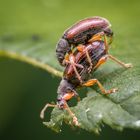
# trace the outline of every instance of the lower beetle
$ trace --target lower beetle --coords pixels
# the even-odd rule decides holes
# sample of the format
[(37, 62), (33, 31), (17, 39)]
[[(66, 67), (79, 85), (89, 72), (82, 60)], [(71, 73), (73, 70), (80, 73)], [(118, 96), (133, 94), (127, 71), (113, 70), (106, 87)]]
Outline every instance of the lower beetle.
[(110, 22), (106, 19), (105, 18), (96, 16), (96, 17), (87, 18), (80, 21), (76, 23), (64, 32), (63, 36), (61, 38), (58, 42), (56, 48), (56, 55), (59, 62), (62, 66), (65, 66), (65, 62), (64, 60), (66, 53), (67, 53), (71, 52), (71, 48), (72, 46), (74, 47), (78, 45), (79, 44), (83, 44), (83, 45), (87, 44), (88, 40), (92, 38), (92, 36), (98, 33), (103, 32), (110, 38), (111, 41), (113, 34), (113, 33), (110, 27), (112, 27), (111, 26)]
[(126, 64), (122, 62), (108, 53), (108, 51), (109, 47), (107, 42), (103, 40), (98, 39), (98, 41), (93, 41), (90, 43), (86, 45), (83, 45), (77, 46), (79, 49), (79, 51), (75, 51), (75, 52), (69, 55), (69, 59), (67, 60), (68, 62), (65, 68), (63, 77), (61, 81), (57, 91), (58, 95), (57, 100), (57, 105), (50, 104), (46, 104), (46, 105), (42, 110), (40, 116), (42, 118), (44, 118), (44, 113), (48, 106), (49, 107), (58, 107), (58, 108), (67, 110), (70, 115), (72, 118), (74, 124), (78, 126), (79, 124), (77, 117), (75, 115), (70, 109), (67, 103), (72, 97), (77, 97), (78, 100), (79, 98), (79, 96), (77, 92), (76, 91), (77, 88), (85, 86), (85, 87), (89, 87), (95, 85), (93, 84), (97, 84), (103, 94), (108, 94), (113, 93), (117, 91), (117, 88), (109, 89), (111, 90), (106, 90), (100, 82), (96, 79), (89, 79), (89, 74), (90, 76), (91, 71), (95, 71), (99, 66), (106, 62), (108, 58), (109, 58), (116, 62), (122, 66), (126, 68), (129, 68), (133, 66), (130, 64)]

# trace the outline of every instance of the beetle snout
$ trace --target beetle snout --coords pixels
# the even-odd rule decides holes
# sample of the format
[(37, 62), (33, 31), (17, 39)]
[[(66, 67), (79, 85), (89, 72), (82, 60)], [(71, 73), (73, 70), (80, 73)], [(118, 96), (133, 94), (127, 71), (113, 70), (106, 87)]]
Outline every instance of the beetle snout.
[(113, 32), (110, 28), (106, 28), (105, 30), (104, 28), (104, 34), (105, 32), (106, 36), (111, 37), (113, 37)]
[(59, 100), (58, 99), (57, 104), (60, 109), (64, 109), (65, 107), (65, 100)]

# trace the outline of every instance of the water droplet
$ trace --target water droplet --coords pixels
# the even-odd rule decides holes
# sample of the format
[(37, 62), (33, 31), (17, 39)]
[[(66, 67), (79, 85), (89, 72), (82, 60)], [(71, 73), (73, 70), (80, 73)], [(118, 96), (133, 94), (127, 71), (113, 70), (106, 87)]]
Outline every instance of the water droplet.
[(100, 112), (97, 116), (98, 118), (102, 118), (103, 116)]
[(137, 126), (140, 126), (140, 120), (136, 121), (133, 123)]
[(89, 110), (90, 112), (90, 108), (88, 108), (85, 110), (86, 114)]

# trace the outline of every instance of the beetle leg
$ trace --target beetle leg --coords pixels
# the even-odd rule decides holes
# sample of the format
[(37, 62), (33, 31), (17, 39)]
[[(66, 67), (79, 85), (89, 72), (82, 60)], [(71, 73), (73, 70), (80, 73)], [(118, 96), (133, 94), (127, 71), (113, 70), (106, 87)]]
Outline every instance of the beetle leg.
[[(69, 114), (72, 118), (73, 119), (73, 123), (77, 126), (79, 126), (78, 120), (74, 113), (73, 113), (66, 102), (65, 101), (64, 108), (63, 109), (67, 110)], [(47, 103), (41, 111), (40, 116), (41, 119), (44, 119), (44, 115), (45, 111), (48, 107), (59, 107), (56, 105)]]
[(74, 89), (73, 92), (75, 97), (76, 97), (78, 102), (81, 100), (79, 95)]
[(91, 43), (95, 41), (99, 41), (102, 40), (102, 36), (104, 35), (104, 32), (100, 32), (92, 36), (92, 38), (87, 41), (90, 43)]
[(73, 54), (72, 54), (69, 56), (69, 60), (66, 62), (71, 64), (73, 68), (75, 73), (76, 73), (77, 78), (79, 79), (80, 83), (82, 83), (82, 81), (81, 77), (76, 68), (77, 67), (82, 68), (83, 70), (83, 66), (79, 64), (75, 63), (75, 58)]
[(70, 54), (68, 52), (65, 56), (65, 58), (62, 63), (64, 66), (68, 63)]
[(77, 46), (77, 50), (81, 52), (82, 53), (84, 53), (85, 51), (86, 55), (86, 56), (90, 65), (89, 69), (88, 67), (88, 72), (90, 73), (92, 69), (93, 64), (92, 63), (91, 59), (89, 55), (89, 53), (87, 49), (86, 47), (85, 49), (85, 46), (81, 44)]
[(44, 114), (47, 108), (50, 107), (56, 107), (58, 105), (52, 104), (47, 103), (41, 111), (40, 116), (41, 119), (44, 119)]
[(68, 64), (72, 65), (73, 68), (76, 75), (80, 82), (81, 84), (82, 82), (82, 81), (81, 77), (76, 68), (77, 67), (83, 69), (84, 68), (83, 65), (82, 65), (75, 63), (75, 58), (73, 54), (71, 53), (72, 54), (68, 54), (64, 60), (65, 65), (66, 64), (70, 63)]
[(63, 97), (64, 100), (66, 101), (70, 100), (73, 96), (78, 99), (76, 100), (79, 101), (81, 100), (79, 94), (74, 90), (70, 93), (66, 93)]
[(76, 96), (78, 102), (82, 100), (81, 99), (80, 96)]
[(73, 63), (72, 63), (69, 61), (65, 62), (68, 63), (70, 63), (71, 64), (73, 68), (75, 73), (76, 73), (77, 78), (79, 79), (80, 83), (82, 83), (82, 81), (81, 77), (76, 68), (77, 67), (82, 68), (83, 70), (83, 66), (79, 64)]
[(98, 62), (95, 66), (94, 69), (98, 68), (99, 66), (103, 64), (107, 61), (108, 55), (104, 55), (106, 56), (101, 57)]
[(108, 90), (106, 90), (100, 82), (96, 79), (91, 79), (89, 80), (82, 85), (88, 87), (95, 85), (93, 84), (97, 84), (98, 85), (100, 89), (103, 94), (108, 94), (116, 92), (116, 91), (119, 89), (115, 88)]
[(105, 49), (106, 53), (108, 54), (109, 47), (107, 41), (106, 35), (104, 33), (103, 37), (104, 35), (104, 39)]
[(85, 46), (81, 44), (80, 43), (77, 47), (77, 50), (82, 53), (84, 50)]
[(124, 64), (126, 63), (124, 63), (113, 56), (109, 54), (108, 57), (122, 66), (126, 68), (130, 68), (134, 66), (130, 63)]
[(73, 123), (77, 126), (79, 126), (79, 123), (77, 118), (73, 112), (71, 110), (66, 102), (65, 103), (65, 108), (64, 109), (68, 111), (69, 115), (72, 117), (73, 121)]
[(107, 58), (109, 58), (116, 62), (122, 66), (126, 68), (130, 68), (134, 66), (130, 63), (126, 64), (116, 58), (109, 54), (107, 55), (106, 55), (100, 58), (100, 59), (94, 68), (95, 69), (99, 67), (99, 66), (107, 61)]
[[(104, 40), (104, 44), (105, 44), (105, 50), (107, 54), (108, 54), (109, 47), (107, 42), (107, 38), (106, 35), (104, 34), (104, 32), (101, 32), (96, 35), (95, 38), (96, 40), (94, 40), (94, 36), (93, 36), (93, 41), (96, 41), (96, 40), (102, 40), (103, 39)], [(102, 37), (104, 37), (102, 38)], [(96, 36), (97, 36), (97, 37)], [(99, 37), (98, 37), (99, 36)], [(97, 38), (97, 39), (96, 38)]]
[(90, 58), (88, 50), (86, 48), (86, 54), (88, 61), (90, 65), (89, 69), (88, 67), (88, 72), (90, 73), (92, 69), (93, 66), (91, 58)]
[[(105, 50), (107, 54), (109, 49), (106, 36), (104, 33), (105, 32), (100, 32), (94, 35), (93, 36), (88, 42), (92, 43), (92, 42), (96, 41), (100, 41), (104, 39), (105, 49)], [(102, 37), (103, 37), (103, 38), (102, 39)]]
[(81, 83), (82, 83), (81, 77), (78, 72), (76, 68), (77, 67), (83, 69), (83, 66), (79, 64), (75, 63), (73, 54), (67, 54), (64, 60), (63, 65), (64, 63), (67, 64), (68, 63), (72, 65), (75, 72), (77, 76)]
[[(84, 68), (83, 65), (75, 63), (73, 63), (73, 65), (82, 69)], [(68, 63), (72, 65), (72, 63), (70, 61), (66, 60), (65, 63)]]
[(76, 75), (80, 82), (81, 84), (83, 82), (80, 75), (77, 70), (74, 64), (71, 63), (73, 67), (74, 71), (76, 74)]
[(80, 68), (83, 69), (84, 68), (83, 65), (75, 63), (74, 64), (75, 66)]

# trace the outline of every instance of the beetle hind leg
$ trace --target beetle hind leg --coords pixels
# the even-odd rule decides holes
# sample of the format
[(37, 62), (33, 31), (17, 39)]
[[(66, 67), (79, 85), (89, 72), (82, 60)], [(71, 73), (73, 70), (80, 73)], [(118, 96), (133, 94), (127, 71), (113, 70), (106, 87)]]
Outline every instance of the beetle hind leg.
[(125, 68), (130, 68), (134, 66), (130, 63), (125, 63), (119, 60), (113, 56), (109, 54), (108, 57), (112, 60), (116, 62), (120, 65), (124, 67)]
[(103, 94), (110, 94), (115, 92), (119, 90), (117, 88), (109, 89), (111, 90), (106, 90), (100, 82), (96, 79), (91, 79), (89, 80), (82, 85), (88, 87), (95, 85), (93, 84), (97, 84), (98, 85), (100, 89)]
[(95, 66), (94, 69), (98, 68), (98, 67), (106, 62), (108, 58), (109, 58), (114, 61), (120, 65), (125, 68), (130, 68), (134, 66), (130, 63), (125, 63), (121, 61), (115, 57), (109, 54), (106, 55), (100, 58), (98, 62)]
[(106, 56), (101, 57), (98, 62), (95, 66), (94, 69), (98, 68), (99, 66), (103, 64), (107, 61), (108, 55), (104, 55)]
[(117, 62), (117, 63), (125, 68), (130, 68), (134, 66), (130, 63), (126, 63), (126, 64), (123, 62), (119, 60), (115, 57), (109, 54), (108, 53), (108, 49), (109, 49), (106, 36), (105, 34), (104, 37), (105, 50), (108, 55), (108, 59), (109, 58), (114, 61)]

